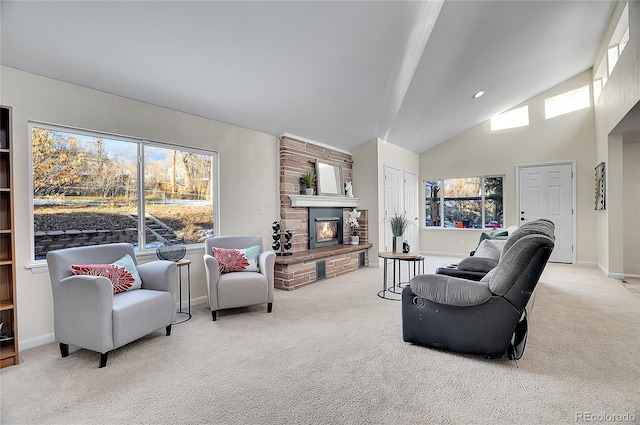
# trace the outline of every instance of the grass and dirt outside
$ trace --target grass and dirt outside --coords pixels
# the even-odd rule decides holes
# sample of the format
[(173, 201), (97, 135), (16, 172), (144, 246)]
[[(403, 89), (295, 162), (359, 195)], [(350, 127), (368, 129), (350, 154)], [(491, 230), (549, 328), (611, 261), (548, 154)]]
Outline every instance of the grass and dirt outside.
[[(102, 206), (92, 205), (34, 205), (34, 230), (47, 232), (54, 231), (79, 230), (117, 230), (137, 227), (136, 215), (138, 210), (135, 206), (119, 205)], [(213, 212), (211, 206), (180, 204), (152, 204), (145, 206), (147, 215), (152, 215), (180, 234), (186, 243), (197, 243), (213, 232)]]

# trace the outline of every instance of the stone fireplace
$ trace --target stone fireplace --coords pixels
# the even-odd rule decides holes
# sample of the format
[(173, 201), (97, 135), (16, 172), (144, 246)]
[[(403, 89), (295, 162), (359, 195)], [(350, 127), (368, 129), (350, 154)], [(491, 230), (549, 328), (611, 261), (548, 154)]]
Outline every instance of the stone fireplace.
[(291, 290), (303, 287), (312, 283), (353, 271), (369, 265), (368, 252), (372, 245), (368, 241), (368, 215), (366, 210), (359, 209), (361, 215), (357, 232), (360, 241), (358, 245), (350, 245), (351, 232), (346, 220), (351, 209), (358, 206), (358, 198), (347, 198), (343, 196), (312, 196), (302, 195), (300, 189), (300, 178), (306, 171), (314, 171), (317, 160), (341, 166), (343, 182), (352, 181), (352, 160), (351, 155), (284, 135), (280, 140), (280, 227), (293, 233), (291, 255), (276, 257), (274, 285), (278, 289)]
[(309, 207), (309, 222), (308, 226), (309, 232), (309, 249), (312, 249), (343, 244), (343, 208), (338, 208)]

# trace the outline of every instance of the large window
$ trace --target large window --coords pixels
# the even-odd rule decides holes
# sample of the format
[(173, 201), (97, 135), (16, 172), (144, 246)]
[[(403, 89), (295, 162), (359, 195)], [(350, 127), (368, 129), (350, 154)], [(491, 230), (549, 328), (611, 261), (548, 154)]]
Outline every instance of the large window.
[(167, 245), (181, 245), (201, 243), (206, 237), (215, 234), (215, 206), (217, 157), (216, 153), (122, 137), (32, 123), (33, 231), (33, 260), (43, 260), (48, 251), (65, 248), (120, 242), (130, 242), (140, 251)]
[(430, 227), (461, 228), (504, 228), (503, 215), (503, 176), (485, 176), (478, 177), (425, 181), (425, 226)]

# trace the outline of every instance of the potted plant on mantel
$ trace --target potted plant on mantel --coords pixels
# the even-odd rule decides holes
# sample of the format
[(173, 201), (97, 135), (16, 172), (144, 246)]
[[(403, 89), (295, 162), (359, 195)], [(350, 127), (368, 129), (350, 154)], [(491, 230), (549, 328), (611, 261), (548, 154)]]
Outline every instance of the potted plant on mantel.
[(353, 210), (349, 212), (349, 217), (348, 215), (347, 223), (351, 229), (351, 245), (359, 245), (359, 237), (355, 229), (359, 227), (358, 219), (362, 214), (354, 208)]
[(390, 219), (390, 223), (391, 229), (393, 236), (393, 253), (403, 253), (403, 236), (409, 222), (405, 216), (395, 213)]
[(312, 171), (307, 171), (301, 178), (302, 182), (306, 185), (305, 194), (308, 195), (314, 195), (314, 191), (313, 186), (316, 180), (316, 174)]

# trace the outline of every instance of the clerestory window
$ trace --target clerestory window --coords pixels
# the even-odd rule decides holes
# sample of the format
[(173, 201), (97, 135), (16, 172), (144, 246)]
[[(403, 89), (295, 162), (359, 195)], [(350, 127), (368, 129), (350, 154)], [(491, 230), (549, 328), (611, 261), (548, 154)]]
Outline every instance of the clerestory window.
[(198, 149), (94, 132), (35, 123), (31, 123), (33, 225), (32, 244), (32, 260), (43, 260), (49, 251), (63, 248), (121, 242), (132, 243), (137, 251), (154, 250), (159, 246), (197, 244), (216, 233), (217, 165), (217, 152)]

